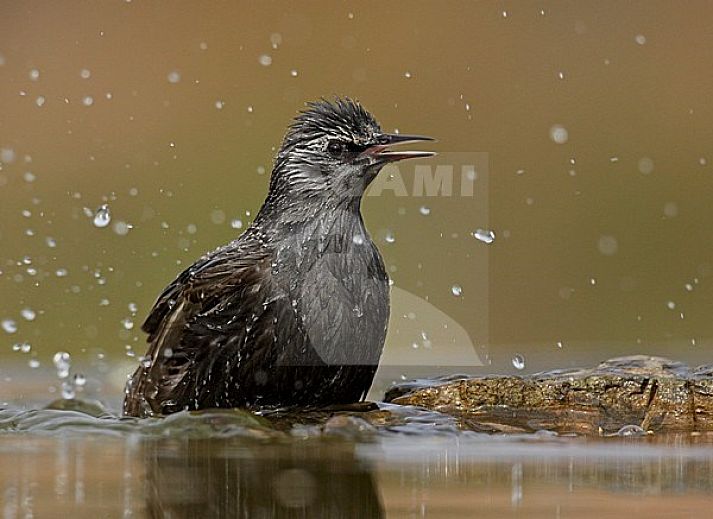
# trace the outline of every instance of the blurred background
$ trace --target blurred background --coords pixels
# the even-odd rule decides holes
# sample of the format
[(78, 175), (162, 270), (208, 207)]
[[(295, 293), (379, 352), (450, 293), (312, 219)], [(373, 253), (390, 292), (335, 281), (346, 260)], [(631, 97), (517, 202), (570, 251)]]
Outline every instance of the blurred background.
[(383, 254), (399, 295), (395, 297), (383, 384), (409, 376), (454, 372), (522, 373), (589, 363), (624, 354), (652, 353), (696, 364), (710, 360), (713, 293), (713, 150), (713, 66), (712, 3), (704, 1), (588, 2), (544, 1), (337, 3), (148, 2), (116, 0), (104, 2), (4, 2), (0, 13), (0, 402), (29, 399), (31, 384), (44, 394), (59, 391), (55, 370), (67, 363), (55, 353), (67, 352), (81, 388), (101, 398), (118, 399), (125, 377), (146, 349), (140, 324), (162, 288), (200, 255), (234, 238), (250, 224), (266, 193), (273, 155), (291, 118), (310, 100), (340, 93), (360, 100), (387, 129), (432, 135), (442, 163), (456, 152), (488, 158), (479, 180), (486, 197), (396, 196), (390, 191), (364, 200), (364, 218)]

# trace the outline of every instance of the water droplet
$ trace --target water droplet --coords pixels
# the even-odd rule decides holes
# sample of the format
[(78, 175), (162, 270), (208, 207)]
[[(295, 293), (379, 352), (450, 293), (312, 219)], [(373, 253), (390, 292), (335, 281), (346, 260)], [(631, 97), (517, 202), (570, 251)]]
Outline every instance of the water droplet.
[(181, 79), (181, 75), (177, 70), (176, 72), (175, 70), (168, 73), (167, 78), (168, 82), (174, 84), (179, 83)]
[(475, 238), (483, 243), (490, 244), (494, 242), (496, 237), (494, 231), (490, 230), (486, 230), (478, 228), (475, 232), (472, 233)]
[(296, 69), (292, 69), (290, 72), (290, 75), (293, 77), (297, 77), (298, 75), (298, 71)]
[(64, 381), (62, 384), (62, 389), (61, 393), (63, 398), (69, 400), (74, 399), (76, 395), (74, 385), (68, 381)]
[(84, 79), (89, 79), (91, 76), (91, 72), (89, 69), (83, 68), (80, 72), (80, 77)]
[(29, 73), (29, 76), (32, 81), (36, 81), (39, 79), (40, 75), (40, 71), (37, 69), (31, 69)]
[(84, 374), (78, 373), (73, 376), (73, 382), (75, 386), (77, 386), (82, 387), (86, 385), (86, 377)]
[(612, 236), (608, 235), (603, 235), (599, 238), (597, 246), (600, 253), (604, 255), (611, 256), (616, 254), (618, 250), (618, 242), (616, 238)]
[(404, 77), (407, 78), (411, 78), (412, 76), (411, 72), (407, 71), (404, 73)]
[(516, 354), (512, 359), (512, 364), (516, 369), (521, 370), (525, 368), (525, 357), (520, 354)]
[(122, 320), (121, 323), (124, 329), (129, 330), (133, 329), (134, 325), (134, 323), (131, 319), (127, 318), (126, 318)]
[(42, 107), (45, 103), (46, 99), (44, 96), (40, 95), (36, 98), (35, 103), (38, 107)]
[(555, 143), (560, 144), (565, 144), (568, 140), (568, 130), (564, 127), (560, 125), (555, 125), (550, 128), (550, 137)]
[(15, 152), (13, 149), (9, 148), (0, 148), (0, 161), (8, 164), (14, 162), (15, 158)]
[(94, 215), (93, 219), (93, 223), (95, 227), (102, 228), (107, 227), (111, 221), (111, 216), (109, 206), (106, 204), (104, 204), (98, 208)]
[(49, 236), (45, 238), (45, 242), (48, 247), (50, 248), (54, 248), (58, 245), (57, 244), (56, 240), (52, 237), (49, 237)]
[(429, 207), (425, 206), (421, 206), (419, 209), (420, 214), (426, 216), (430, 214), (431, 210)]
[(68, 274), (68, 270), (64, 268), (60, 268), (56, 270), (55, 275), (58, 277), (66, 277)]
[(637, 425), (625, 425), (619, 429), (616, 433), (617, 436), (622, 436), (626, 437), (633, 436), (645, 436), (646, 432), (643, 428)]
[(129, 231), (133, 228), (133, 225), (129, 224), (126, 222), (119, 220), (114, 223), (112, 227), (114, 232), (119, 236), (123, 236), (127, 235)]
[(357, 245), (361, 245), (364, 243), (364, 239), (363, 235), (359, 234), (355, 234), (352, 239), (353, 243)]
[(224, 211), (219, 209), (216, 209), (212, 211), (210, 216), (212, 223), (217, 224), (222, 224), (226, 221), (226, 216)]
[(563, 346), (563, 342), (561, 341), (557, 341), (556, 346), (557, 344), (557, 347), (561, 349)]
[(395, 237), (392, 231), (388, 230), (386, 233), (384, 238), (387, 243), (394, 243), (395, 241)]
[(642, 34), (637, 34), (635, 37), (636, 44), (643, 45), (645, 44), (647, 40), (645, 36)]
[(17, 332), (17, 325), (15, 321), (11, 319), (2, 319), (4, 320), (0, 321), (0, 325), (4, 331), (8, 334), (13, 334)]
[(639, 159), (637, 164), (639, 172), (645, 175), (652, 173), (654, 169), (654, 163), (652, 159), (648, 157), (643, 157)]
[(674, 310), (676, 307), (676, 303), (673, 301), (668, 301), (666, 304), (667, 308), (671, 310)]
[(694, 287), (692, 284), (688, 283), (685, 284), (685, 289), (690, 292), (691, 291), (693, 291)]
[(36, 316), (36, 312), (32, 309), (28, 307), (21, 309), (21, 314), (24, 319), (28, 321), (31, 321), (35, 320)]
[(232, 220), (231, 221), (231, 227), (235, 229), (239, 229), (243, 227), (243, 223), (242, 220), (238, 219), (234, 219)]
[(674, 202), (667, 202), (664, 206), (663, 211), (664, 215), (668, 218), (673, 218), (677, 216), (678, 216), (679, 211), (678, 209), (678, 205)]
[(558, 78), (562, 80), (565, 78), (564, 72), (560, 71), (559, 73), (558, 71)]
[(31, 358), (28, 362), (28, 366), (33, 369), (35, 369), (39, 367), (40, 365), (40, 361), (35, 358)]
[(258, 60), (261, 65), (266, 67), (271, 65), (272, 63), (272, 57), (266, 54), (264, 54), (259, 56)]
[(216, 100), (215, 103), (215, 108), (219, 110), (222, 110), (225, 104), (224, 101), (220, 100)]
[(71, 357), (69, 353), (61, 351), (57, 351), (53, 357), (53, 363), (57, 370), (57, 374), (59, 378), (67, 378), (69, 374), (69, 370), (71, 365)]
[(453, 286), (452, 284), (451, 290), (452, 294), (457, 297), (461, 296), (462, 292), (462, 288), (460, 285), (456, 284), (454, 284)]
[(82, 100), (83, 105), (88, 107), (93, 105), (94, 104), (94, 100), (92, 96), (85, 96)]

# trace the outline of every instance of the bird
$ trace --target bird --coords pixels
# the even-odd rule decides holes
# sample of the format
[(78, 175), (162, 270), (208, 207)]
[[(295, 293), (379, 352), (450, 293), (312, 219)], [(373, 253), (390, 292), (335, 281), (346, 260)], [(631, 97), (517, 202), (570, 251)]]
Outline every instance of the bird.
[(391, 150), (394, 145), (434, 140), (425, 136), (383, 132), (377, 120), (358, 102), (346, 96), (307, 102), (289, 126), (274, 160), (267, 196), (251, 224), (238, 238), (202, 256), (163, 290), (141, 328), (147, 335), (148, 349), (126, 385), (122, 412), (125, 416), (148, 417), (209, 408), (240, 408), (257, 411), (324, 407), (361, 402), (369, 390), (383, 350), (389, 317), (389, 280), (381, 254), (366, 229), (361, 213), (361, 201), (366, 189), (385, 165), (406, 159), (433, 157), (434, 152)]

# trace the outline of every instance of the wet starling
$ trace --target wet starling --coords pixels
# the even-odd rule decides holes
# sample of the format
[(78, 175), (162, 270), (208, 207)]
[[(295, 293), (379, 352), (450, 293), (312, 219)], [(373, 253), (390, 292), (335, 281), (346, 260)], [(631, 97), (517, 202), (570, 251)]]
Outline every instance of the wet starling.
[(310, 103), (293, 121), (276, 156), (266, 200), (251, 226), (236, 240), (202, 257), (173, 281), (160, 296), (142, 327), (148, 335), (149, 350), (125, 388), (124, 415), (143, 416), (167, 414), (187, 409), (242, 407), (252, 409), (295, 407), (315, 407), (356, 402), (364, 398), (370, 386), (382, 352), (389, 313), (389, 285), (382, 258), (366, 230), (359, 210), (363, 192), (385, 164), (404, 159), (432, 156), (430, 152), (389, 151), (390, 145), (431, 139), (425, 137), (383, 133), (373, 116), (356, 102), (346, 98)]

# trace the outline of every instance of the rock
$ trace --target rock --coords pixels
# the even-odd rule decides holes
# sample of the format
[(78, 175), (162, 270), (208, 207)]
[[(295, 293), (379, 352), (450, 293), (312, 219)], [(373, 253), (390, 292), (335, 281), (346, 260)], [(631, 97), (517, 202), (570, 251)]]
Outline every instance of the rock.
[(713, 365), (692, 369), (681, 363), (658, 357), (642, 356), (628, 356), (609, 360), (591, 369), (557, 370), (526, 376), (449, 377), (445, 379), (424, 380), (397, 385), (387, 392), (384, 400), (396, 404), (417, 406), (458, 417), (467, 428), (480, 431), (489, 429), (504, 432), (549, 430), (561, 433), (594, 434), (613, 434), (628, 425), (638, 426), (647, 431), (661, 432), (713, 430)]

